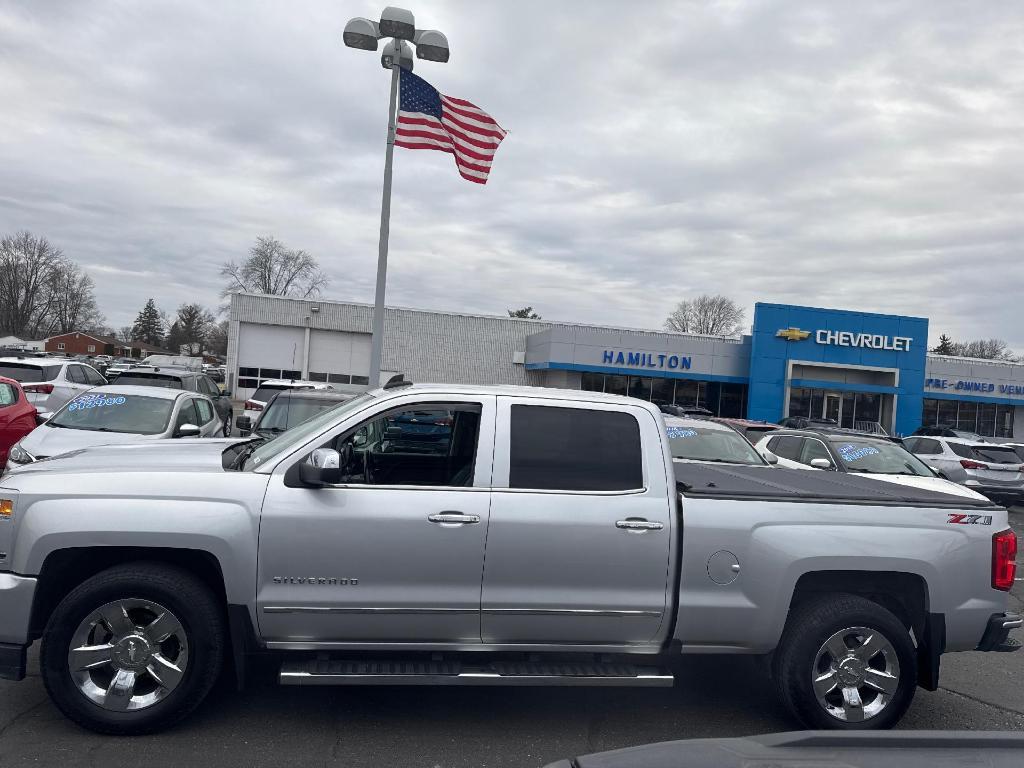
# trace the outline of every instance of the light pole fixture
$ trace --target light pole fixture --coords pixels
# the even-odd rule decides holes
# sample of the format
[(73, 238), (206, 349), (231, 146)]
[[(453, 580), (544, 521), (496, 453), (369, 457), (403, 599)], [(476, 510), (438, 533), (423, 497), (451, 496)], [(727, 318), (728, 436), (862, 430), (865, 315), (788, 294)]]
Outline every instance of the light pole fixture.
[(383, 188), (374, 310), (373, 314), (369, 382), (371, 387), (379, 386), (383, 343), (385, 296), (389, 234), (393, 152), (395, 139), (399, 70), (413, 70), (413, 59), (410, 46), (415, 47), (416, 57), (424, 60), (444, 63), (448, 61), (450, 53), (446, 36), (437, 30), (416, 30), (413, 14), (407, 10), (389, 6), (382, 12), (379, 22), (363, 18), (353, 18), (344, 26), (343, 39), (345, 46), (362, 50), (376, 51), (380, 40), (390, 38), (384, 46), (381, 57), (382, 67), (391, 70), (389, 114)]

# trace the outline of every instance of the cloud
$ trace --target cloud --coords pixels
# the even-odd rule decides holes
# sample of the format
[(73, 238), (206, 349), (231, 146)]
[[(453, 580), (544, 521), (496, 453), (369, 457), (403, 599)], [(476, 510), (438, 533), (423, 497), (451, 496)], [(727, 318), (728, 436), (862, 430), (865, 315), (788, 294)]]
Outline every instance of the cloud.
[[(418, 23), (446, 31), (453, 47), (449, 65), (417, 62), (417, 72), (445, 92), (477, 102), (511, 131), (498, 152), (490, 183), (483, 189), (459, 179), (447, 154), (396, 153), (388, 300), (397, 305), (495, 313), (530, 303), (547, 318), (657, 328), (677, 301), (701, 292), (726, 293), (750, 308), (756, 300), (778, 301), (928, 316), (933, 338), (1000, 336), (1024, 352), (1015, 296), (1024, 281), (1024, 223), (1019, 214), (1024, 162), (1019, 135), (1024, 116), (1019, 59), (1024, 20), (1012, 4), (880, 0), (856, 4), (796, 4), (769, 2), (553, 3), (526, 0), (513, 4), (419, 2)], [(46, 236), (94, 274), (103, 309), (114, 326), (127, 324), (150, 295), (166, 310), (193, 299), (217, 306), (222, 261), (243, 256), (258, 234), (271, 234), (315, 254), (332, 277), (331, 297), (369, 301), (373, 292), (387, 100), (387, 77), (376, 56), (342, 47), (339, 32), (349, 15), (376, 16), (380, 7), (366, 3), (263, 4), (182, 0), (129, 5), (97, 1), (23, 4), (0, 12), (0, 233), (25, 228)]]

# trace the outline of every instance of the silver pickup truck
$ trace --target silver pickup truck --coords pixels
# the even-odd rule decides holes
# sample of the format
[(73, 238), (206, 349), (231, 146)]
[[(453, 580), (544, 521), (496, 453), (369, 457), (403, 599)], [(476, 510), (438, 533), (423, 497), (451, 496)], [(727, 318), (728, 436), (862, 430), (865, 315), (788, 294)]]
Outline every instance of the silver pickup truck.
[(753, 466), (673, 462), (661, 413), (648, 402), (585, 391), (395, 384), (343, 403), (266, 443), (206, 439), (90, 448), (16, 468), (0, 479), (0, 677), (23, 678), (27, 647), (39, 638), (42, 678), (56, 706), (79, 724), (106, 733), (158, 731), (183, 717), (201, 702), (225, 667), (243, 684), (253, 654), (275, 654), (282, 684), (671, 686), (671, 660), (678, 654), (763, 654), (783, 700), (797, 719), (811, 728), (885, 728), (899, 721), (918, 687), (935, 690), (942, 652), (1004, 649), (1020, 617), (1006, 613), (1017, 545), (1004, 509), (989, 503), (847, 475)]

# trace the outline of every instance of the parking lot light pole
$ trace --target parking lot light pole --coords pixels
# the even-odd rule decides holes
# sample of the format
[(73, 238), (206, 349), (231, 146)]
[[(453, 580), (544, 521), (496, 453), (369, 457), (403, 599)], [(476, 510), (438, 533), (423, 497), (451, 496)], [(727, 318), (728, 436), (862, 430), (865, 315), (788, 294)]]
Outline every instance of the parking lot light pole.
[(401, 69), (413, 70), (413, 59), (407, 42), (415, 46), (417, 58), (445, 63), (450, 56), (446, 36), (435, 30), (416, 30), (413, 14), (408, 10), (387, 6), (382, 13), (380, 21), (376, 22), (363, 18), (354, 18), (346, 24), (342, 39), (346, 46), (362, 50), (376, 51), (380, 39), (390, 38), (382, 51), (381, 65), (391, 71), (389, 114), (382, 200), (369, 373), (369, 386), (379, 386), (382, 357), (387, 263), (389, 241), (393, 156), (396, 126), (399, 74)]

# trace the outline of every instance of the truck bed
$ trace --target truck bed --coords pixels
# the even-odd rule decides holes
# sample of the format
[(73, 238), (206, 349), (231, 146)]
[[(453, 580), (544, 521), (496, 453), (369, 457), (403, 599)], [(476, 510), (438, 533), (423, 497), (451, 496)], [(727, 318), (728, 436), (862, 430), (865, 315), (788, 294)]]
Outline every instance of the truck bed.
[(778, 467), (727, 465), (673, 461), (678, 488), (681, 496), (729, 499), (894, 506), (915, 506), (935, 508), (968, 509), (983, 511), (998, 508), (992, 501), (978, 500), (888, 482), (867, 476), (829, 471), (814, 471)]

